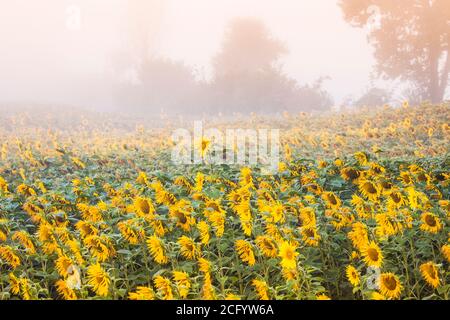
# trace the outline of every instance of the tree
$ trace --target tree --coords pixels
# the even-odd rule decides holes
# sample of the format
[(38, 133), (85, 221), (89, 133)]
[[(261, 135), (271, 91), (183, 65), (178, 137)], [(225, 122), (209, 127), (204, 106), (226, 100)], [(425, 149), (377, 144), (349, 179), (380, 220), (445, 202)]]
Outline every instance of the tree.
[(436, 103), (443, 100), (448, 86), (450, 67), (449, 41), (450, 37), (450, 0), (417, 0), (403, 1), (381, 0), (341, 0), (340, 4), (347, 22), (356, 27), (371, 27), (367, 38), (374, 47), (377, 64), (376, 69), (378, 75), (386, 79), (398, 79), (412, 83), (415, 87), (420, 88), (421, 99)]
[(352, 104), (357, 107), (363, 106), (372, 107), (378, 106), (382, 106), (386, 104), (391, 100), (392, 96), (391, 92), (387, 91), (387, 90), (375, 87), (371, 87), (373, 88), (368, 89), (365, 93), (354, 102)]
[(319, 109), (328, 104), (328, 99), (325, 103), (323, 98), (328, 98), (317, 85), (300, 87), (295, 80), (284, 74), (280, 65), (280, 58), (289, 51), (283, 43), (273, 37), (264, 23), (258, 19), (250, 18), (237, 18), (231, 22), (224, 38), (220, 52), (213, 58), (213, 68), (214, 76), (211, 85), (212, 105), (216, 106), (216, 110), (224, 113), (237, 112), (267, 112), (272, 113), (282, 111), (296, 111), (310, 109)]

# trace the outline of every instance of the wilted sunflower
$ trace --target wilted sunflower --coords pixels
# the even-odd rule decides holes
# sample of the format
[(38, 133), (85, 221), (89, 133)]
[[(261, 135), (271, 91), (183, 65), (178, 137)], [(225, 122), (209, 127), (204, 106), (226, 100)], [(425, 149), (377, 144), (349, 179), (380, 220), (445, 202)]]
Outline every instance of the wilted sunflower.
[(160, 264), (164, 264), (168, 263), (168, 259), (166, 255), (165, 254), (165, 250), (163, 246), (162, 240), (155, 236), (150, 236), (147, 240), (147, 246), (153, 258), (156, 262)]
[(357, 269), (351, 265), (348, 265), (346, 269), (346, 274), (347, 278), (351, 284), (355, 287), (359, 285), (360, 281), (360, 277), (359, 273)]
[(268, 291), (268, 286), (266, 282), (261, 280), (253, 279), (252, 281), (252, 285), (255, 287), (257, 294), (257, 295), (260, 300), (269, 300)]
[(434, 288), (438, 288), (440, 281), (438, 271), (438, 266), (431, 261), (430, 261), (426, 263), (425, 263), (420, 266), (420, 271), (422, 275), (422, 276), (428, 284)]
[(26, 250), (29, 254), (33, 254), (36, 253), (36, 250), (33, 242), (30, 237), (30, 235), (25, 231), (17, 231), (13, 234), (12, 239), (13, 240), (20, 242)]
[(199, 258), (198, 261), (199, 271), (205, 274), (210, 272), (211, 270), (211, 263), (209, 261), (204, 258)]
[(155, 286), (157, 289), (158, 293), (161, 297), (162, 299), (167, 300), (173, 300), (173, 293), (171, 284), (170, 279), (166, 278), (162, 276), (159, 275), (155, 277), (153, 281)]
[(403, 288), (398, 278), (395, 274), (391, 273), (383, 273), (380, 275), (379, 284), (381, 293), (385, 296), (391, 298), (395, 299), (399, 297)]
[(362, 248), (362, 252), (361, 252), (364, 258), (365, 263), (370, 267), (381, 267), (381, 266), (383, 262), (383, 256), (381, 251), (379, 247), (375, 242), (372, 241)]
[(200, 248), (199, 248), (198, 244), (196, 244), (194, 240), (186, 236), (182, 236), (178, 239), (177, 243), (180, 245), (180, 251), (182, 256), (187, 259), (195, 260), (197, 256), (199, 256), (200, 252)]
[(1, 258), (14, 269), (20, 266), (21, 262), (19, 256), (17, 256), (14, 252), (11, 247), (7, 246), (0, 246), (0, 258)]
[(203, 300), (213, 300), (215, 299), (215, 295), (214, 288), (212, 285), (211, 273), (206, 273), (204, 276), (204, 282), (201, 290), (202, 294), (201, 296)]
[(208, 245), (210, 240), (210, 235), (209, 230), (210, 228), (208, 224), (204, 221), (200, 221), (196, 226), (200, 234), (201, 243), (204, 245)]
[(439, 218), (434, 214), (430, 212), (426, 212), (422, 213), (421, 218), (422, 224), (420, 225), (420, 229), (427, 232), (436, 234), (437, 233), (442, 229), (442, 225)]
[(296, 247), (294, 244), (287, 241), (283, 241), (279, 246), (279, 251), (278, 256), (282, 259), (281, 261), (281, 265), (283, 268), (290, 269), (295, 269), (296, 267), (296, 256), (297, 258), (298, 254), (296, 251)]
[(369, 241), (368, 236), (367, 226), (364, 223), (360, 222), (356, 222), (352, 225), (352, 229), (348, 234), (348, 238), (351, 240), (354, 247), (362, 251), (363, 248), (366, 247)]
[(274, 258), (276, 257), (278, 252), (277, 247), (274, 241), (268, 236), (259, 236), (256, 238), (256, 242), (263, 255), (269, 258)]
[(236, 240), (235, 244), (236, 250), (239, 255), (242, 261), (247, 263), (248, 265), (252, 266), (256, 263), (255, 258), (251, 244), (245, 240)]
[(188, 294), (191, 287), (191, 283), (189, 279), (189, 275), (185, 272), (177, 271), (173, 271), (173, 279), (176, 285), (180, 298), (185, 299), (186, 299)]
[(95, 293), (99, 296), (105, 297), (108, 295), (110, 283), (110, 279), (108, 274), (98, 263), (88, 267), (87, 271), (87, 275), (88, 283), (92, 288)]

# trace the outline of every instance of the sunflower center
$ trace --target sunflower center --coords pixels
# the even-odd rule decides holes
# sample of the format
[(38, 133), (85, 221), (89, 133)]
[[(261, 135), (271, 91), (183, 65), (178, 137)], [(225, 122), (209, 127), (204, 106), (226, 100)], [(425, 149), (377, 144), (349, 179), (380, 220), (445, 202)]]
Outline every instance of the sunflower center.
[(436, 279), (437, 277), (435, 269), (430, 266), (428, 266), (426, 270), (426, 271), (428, 274), (432, 279)]
[(371, 260), (376, 261), (378, 261), (379, 257), (378, 251), (377, 250), (373, 248), (369, 248), (368, 251), (368, 256), (369, 256)]
[(286, 253), (286, 258), (290, 260), (294, 259), (293, 258), (293, 252), (291, 250), (287, 250)]
[(365, 188), (366, 191), (371, 194), (376, 194), (377, 192), (377, 191), (373, 184), (371, 183), (366, 183)]
[(329, 198), (330, 203), (332, 203), (334, 205), (338, 204), (337, 203), (337, 201), (334, 195), (329, 195), (328, 200)]
[(397, 285), (397, 283), (394, 277), (390, 276), (387, 276), (383, 281), (385, 286), (391, 291), (396, 289)]
[(141, 207), (141, 211), (146, 214), (148, 214), (150, 210), (150, 209), (149, 205), (147, 201), (142, 201), (140, 207)]
[(428, 214), (425, 218), (425, 222), (428, 223), (426, 224), (433, 227), (436, 226), (436, 220), (433, 216), (429, 215)]

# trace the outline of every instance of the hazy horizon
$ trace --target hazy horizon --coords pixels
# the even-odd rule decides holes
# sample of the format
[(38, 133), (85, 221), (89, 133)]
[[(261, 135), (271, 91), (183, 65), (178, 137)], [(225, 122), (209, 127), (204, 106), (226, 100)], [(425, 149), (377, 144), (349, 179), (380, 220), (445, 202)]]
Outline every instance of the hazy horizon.
[[(335, 1), (324, 0), (310, 1), (286, 0), (276, 2), (265, 0), (235, 0), (219, 1), (197, 0), (188, 1), (176, 0), (150, 0), (146, 2), (148, 12), (137, 11), (131, 14), (133, 22), (143, 21), (151, 30), (149, 47), (154, 55), (180, 61), (195, 69), (198, 77), (208, 79), (211, 73), (211, 59), (218, 51), (227, 25), (234, 17), (256, 17), (265, 23), (273, 36), (285, 43), (289, 51), (281, 60), (284, 72), (302, 84), (310, 84), (320, 77), (328, 77), (323, 86), (333, 97), (336, 105), (340, 105), (349, 94), (357, 98), (370, 86), (374, 60), (371, 47), (367, 42), (366, 33), (363, 29), (352, 28), (343, 18), (341, 10)], [(0, 63), (0, 102), (68, 103), (77, 105), (106, 107), (112, 103), (112, 79), (117, 76), (113, 71), (113, 62), (121, 52), (130, 52), (134, 48), (136, 32), (130, 31), (129, 6), (132, 1), (118, 0), (45, 0), (39, 1), (18, 0), (0, 5), (0, 49), (2, 56)], [(81, 12), (80, 28), (71, 29), (67, 25), (72, 5)], [(93, 83), (101, 83), (103, 87), (96, 87)]]

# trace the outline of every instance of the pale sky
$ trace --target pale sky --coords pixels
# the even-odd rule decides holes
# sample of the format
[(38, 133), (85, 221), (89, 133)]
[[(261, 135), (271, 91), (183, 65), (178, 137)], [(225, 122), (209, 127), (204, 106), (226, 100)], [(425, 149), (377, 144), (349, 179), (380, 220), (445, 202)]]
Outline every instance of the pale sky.
[[(234, 17), (258, 17), (266, 23), (274, 37), (284, 41), (290, 52), (283, 60), (284, 71), (298, 80), (300, 84), (309, 83), (322, 76), (332, 77), (325, 83), (325, 87), (339, 104), (346, 95), (360, 95), (369, 84), (369, 78), (373, 63), (371, 49), (367, 44), (365, 30), (351, 28), (344, 20), (335, 0), (148, 0), (152, 11), (154, 4), (159, 2), (161, 6), (149, 13), (155, 32), (153, 47), (156, 54), (183, 61), (187, 64), (208, 73), (212, 56), (218, 51), (226, 25)], [(126, 0), (41, 0), (37, 1), (23, 0), (0, 0), (0, 101), (63, 101), (71, 102), (72, 96), (81, 94), (70, 85), (85, 78), (95, 79), (107, 76), (112, 55), (120, 48), (127, 45)], [(77, 6), (81, 13), (81, 29), (67, 28), (68, 6)], [(108, 103), (91, 92), (93, 103)]]

